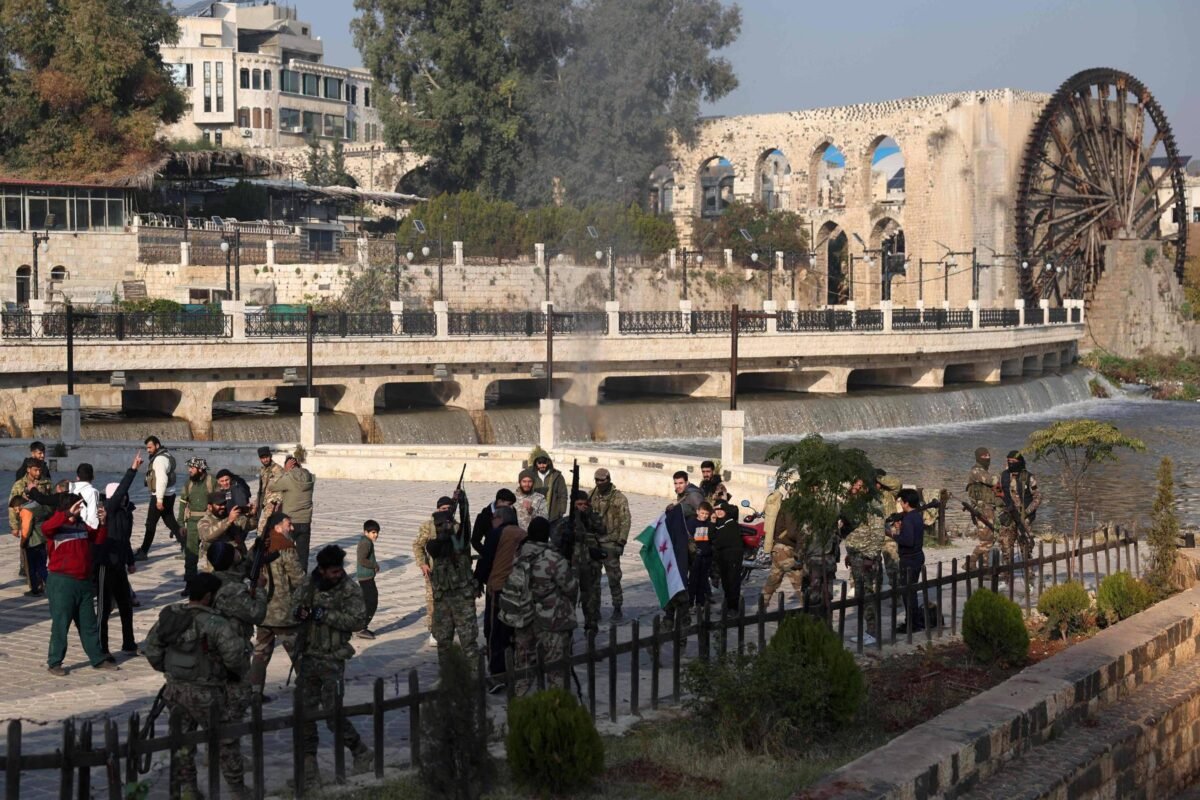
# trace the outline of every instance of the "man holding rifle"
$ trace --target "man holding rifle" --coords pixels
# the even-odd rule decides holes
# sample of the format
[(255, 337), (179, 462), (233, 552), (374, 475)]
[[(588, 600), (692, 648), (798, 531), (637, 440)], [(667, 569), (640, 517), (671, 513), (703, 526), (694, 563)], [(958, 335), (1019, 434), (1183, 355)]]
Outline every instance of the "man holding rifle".
[(975, 464), (969, 472), (966, 490), (968, 501), (963, 504), (976, 526), (978, 543), (971, 557), (973, 562), (982, 556), (987, 557), (995, 543), (996, 494), (997, 478), (989, 470), (991, 458), (988, 448), (980, 447), (975, 450)]
[(1012, 560), (1014, 547), (1018, 542), (1025, 560), (1031, 557), (1033, 541), (1031, 527), (1042, 498), (1036, 479), (1027, 471), (1025, 460), (1018, 450), (1012, 450), (1007, 457), (1007, 469), (1001, 473), (999, 483), (999, 496), (1003, 509), (998, 519), (1001, 545), (1006, 558)]
[[(427, 571), (433, 602), (431, 632), (441, 657), (457, 638), (470, 665), (476, 666), (479, 652), (477, 624), (474, 601), (480, 591), (471, 570), (469, 509), (460, 474), (459, 483), (447, 506), (440, 499), (432, 520), (423, 525), (417, 541), (424, 539), (422, 572)], [(456, 509), (459, 514), (459, 522), (453, 520)]]

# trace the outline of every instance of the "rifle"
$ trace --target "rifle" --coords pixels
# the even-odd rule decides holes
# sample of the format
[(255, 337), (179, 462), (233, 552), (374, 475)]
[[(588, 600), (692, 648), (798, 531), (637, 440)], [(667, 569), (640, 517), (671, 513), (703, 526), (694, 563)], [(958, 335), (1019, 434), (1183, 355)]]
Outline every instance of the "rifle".
[[(165, 682), (157, 693), (139, 734), (139, 739), (144, 741), (151, 739), (155, 722), (167, 705), (164, 696), (166, 686)], [(137, 770), (141, 775), (150, 771), (152, 753), (148, 752), (138, 758)]]
[(452, 499), (451, 516), (453, 516), (458, 506), (459, 501), (458, 496), (461, 491), (463, 482), (465, 475), (465, 471), (467, 464), (464, 462), (460, 477), (456, 485), (455, 492), (451, 495)]
[(250, 598), (255, 598), (258, 584), (263, 569), (279, 557), (279, 552), (269, 552), (269, 544), (260, 536), (253, 545), (254, 553), (249, 574), (250, 584)]
[(962, 508), (970, 514), (973, 522), (982, 524), (996, 534), (996, 529), (994, 521), (988, 519), (985, 513), (977, 506), (964, 500), (959, 499)]
[(297, 672), (299, 663), (303, 657), (308, 637), (313, 621), (311, 605), (315, 595), (315, 583), (310, 576), (310, 589), (305, 603), (300, 606), (309, 610), (309, 614), (303, 622), (294, 642), (291, 663), (285, 686), (290, 685), (293, 674)]
[(568, 499), (569, 505), (568, 510), (567, 526), (563, 533), (562, 540), (562, 553), (569, 563), (572, 559), (575, 543), (578, 518), (578, 511), (575, 505), (574, 498), (579, 489), (580, 473), (577, 459), (572, 462), (572, 484)]

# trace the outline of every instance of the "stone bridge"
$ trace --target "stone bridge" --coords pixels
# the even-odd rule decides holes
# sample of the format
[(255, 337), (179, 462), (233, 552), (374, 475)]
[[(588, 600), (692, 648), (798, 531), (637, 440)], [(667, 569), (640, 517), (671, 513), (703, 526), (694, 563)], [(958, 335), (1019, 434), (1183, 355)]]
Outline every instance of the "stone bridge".
[[(6, 316), (0, 355), (0, 419), (12, 434), (31, 435), (35, 409), (96, 407), (154, 410), (188, 421), (195, 440), (211, 438), (214, 401), (276, 398), (298, 404), (309, 417), (321, 408), (355, 414), (366, 438), (378, 406), (443, 404), (475, 413), (497, 403), (546, 399), (548, 344), (542, 314), (530, 314), (527, 332), (478, 324), (489, 318), (453, 314), (444, 302), (420, 320), (428, 326), (413, 331), (413, 318), (394, 305), (395, 317), (383, 320), (394, 335), (354, 336), (359, 320), (343, 318), (340, 329), (321, 328), (312, 345), (313, 400), (304, 402), (307, 350), (303, 327), (264, 329), (261, 317), (246, 314), (241, 303), (227, 302), (223, 329), (177, 338), (131, 338), (132, 323), (124, 321), (124, 337), (76, 338), (73, 345), (76, 398), (66, 398), (66, 347), (62, 329), (35, 317), (24, 331)], [(880, 310), (830, 312), (782, 312), (778, 318), (753, 320), (756, 330), (740, 333), (737, 390), (843, 393), (863, 386), (936, 387), (959, 382), (998, 382), (1009, 376), (1038, 375), (1070, 364), (1084, 330), (1082, 308), (1025, 310), (972, 308), (959, 312), (894, 309), (886, 302)], [(593, 333), (556, 333), (553, 339), (553, 398), (583, 407), (598, 404), (606, 394), (723, 397), (730, 393), (730, 322), (718, 312), (622, 312), (612, 303), (607, 312), (585, 316)], [(64, 440), (72, 436), (64, 414)]]

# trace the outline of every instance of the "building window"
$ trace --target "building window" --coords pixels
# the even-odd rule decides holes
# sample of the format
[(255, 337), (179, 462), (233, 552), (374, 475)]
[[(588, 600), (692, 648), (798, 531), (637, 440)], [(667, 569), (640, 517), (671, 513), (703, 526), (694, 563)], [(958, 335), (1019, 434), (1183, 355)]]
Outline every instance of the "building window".
[(364, 101), (363, 103), (364, 107), (369, 108), (371, 107), (371, 91), (369, 87), (363, 87), (363, 93)]
[(224, 77), (223, 62), (216, 62), (216, 113), (223, 113), (224, 99)]
[(312, 136), (320, 134), (321, 118), (321, 114), (317, 112), (311, 112), (305, 111), (303, 114), (303, 125), (302, 130), (304, 134)]
[(252, 127), (256, 129), (262, 129), (262, 109), (255, 107), (252, 112), (252, 116), (253, 122)]
[(358, 101), (358, 87), (350, 83), (347, 87), (348, 102), (352, 105), (357, 105)]
[(205, 61), (203, 64), (203, 109), (205, 113), (211, 113), (212, 109), (212, 62)]
[(290, 93), (297, 94), (301, 94), (301, 74), (294, 71), (283, 69), (280, 72), (280, 91)]
[(218, 130), (214, 132), (214, 140), (216, 146), (221, 147), (223, 143), (223, 135), (222, 131)]
[(251, 88), (255, 90), (260, 90), (262, 87), (262, 71), (258, 69), (254, 69), (252, 72)]
[(1197, 208), (1193, 208), (1192, 223), (1200, 223), (1200, 207), (1195, 207)]
[(246, 128), (250, 127), (250, 109), (245, 107), (237, 109), (237, 127)]
[(286, 132), (297, 132), (301, 130), (301, 112), (296, 109), (281, 107), (279, 110), (280, 130)]
[(240, 71), (240, 89), (250, 89), (250, 70), (246, 68), (242, 68)]
[(272, 111), (269, 107), (263, 110), (263, 127), (268, 130), (272, 129)]
[(302, 73), (302, 80), (303, 94), (307, 96), (320, 97), (320, 77), (316, 75), (306, 73)]
[(31, 268), (26, 265), (17, 268), (16, 279), (16, 302), (20, 305), (27, 305), (30, 299), (31, 275)]
[(270, 91), (272, 88), (272, 71), (268, 69), (262, 71), (263, 90)]
[(342, 98), (343, 81), (341, 79), (326, 77), (324, 80), (324, 96), (326, 99), (341, 100)]
[(324, 117), (324, 123), (323, 132), (324, 136), (332, 138), (343, 138), (345, 134), (345, 119), (343, 116), (326, 114)]
[(193, 68), (191, 64), (174, 64), (169, 66), (173, 82), (177, 87), (193, 87)]
[(358, 125), (356, 120), (346, 120), (346, 126), (345, 139), (352, 142), (357, 141)]
[(202, 136), (205, 142), (211, 142), (210, 130), (202, 130)]

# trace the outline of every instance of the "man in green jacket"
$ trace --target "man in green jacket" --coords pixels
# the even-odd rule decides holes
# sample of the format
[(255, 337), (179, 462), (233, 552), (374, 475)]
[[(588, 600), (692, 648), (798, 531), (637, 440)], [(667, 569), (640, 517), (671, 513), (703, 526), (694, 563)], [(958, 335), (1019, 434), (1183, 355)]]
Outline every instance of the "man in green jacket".
[(606, 553), (603, 568), (607, 576), (613, 608), (611, 617), (614, 621), (622, 619), (623, 591), (621, 584), (623, 575), (620, 562), (630, 533), (631, 519), (628, 500), (613, 484), (608, 469), (602, 468), (596, 470), (594, 477), (595, 487), (589, 497), (592, 510), (603, 520), (605, 532), (599, 543)]
[(185, 580), (196, 574), (199, 565), (200, 545), (198, 527), (209, 506), (209, 496), (216, 488), (216, 481), (209, 472), (206, 459), (197, 457), (187, 460), (188, 478), (178, 496), (181, 520), (186, 531), (186, 538), (183, 544), (184, 568)]
[(271, 496), (278, 496), (281, 506), (278, 510), (289, 517), (292, 523), (292, 538), (295, 544), (296, 554), (304, 572), (308, 573), (308, 565), (315, 476), (301, 465), (294, 455), (289, 455), (285, 461), (284, 474), (276, 480), (272, 488)]

